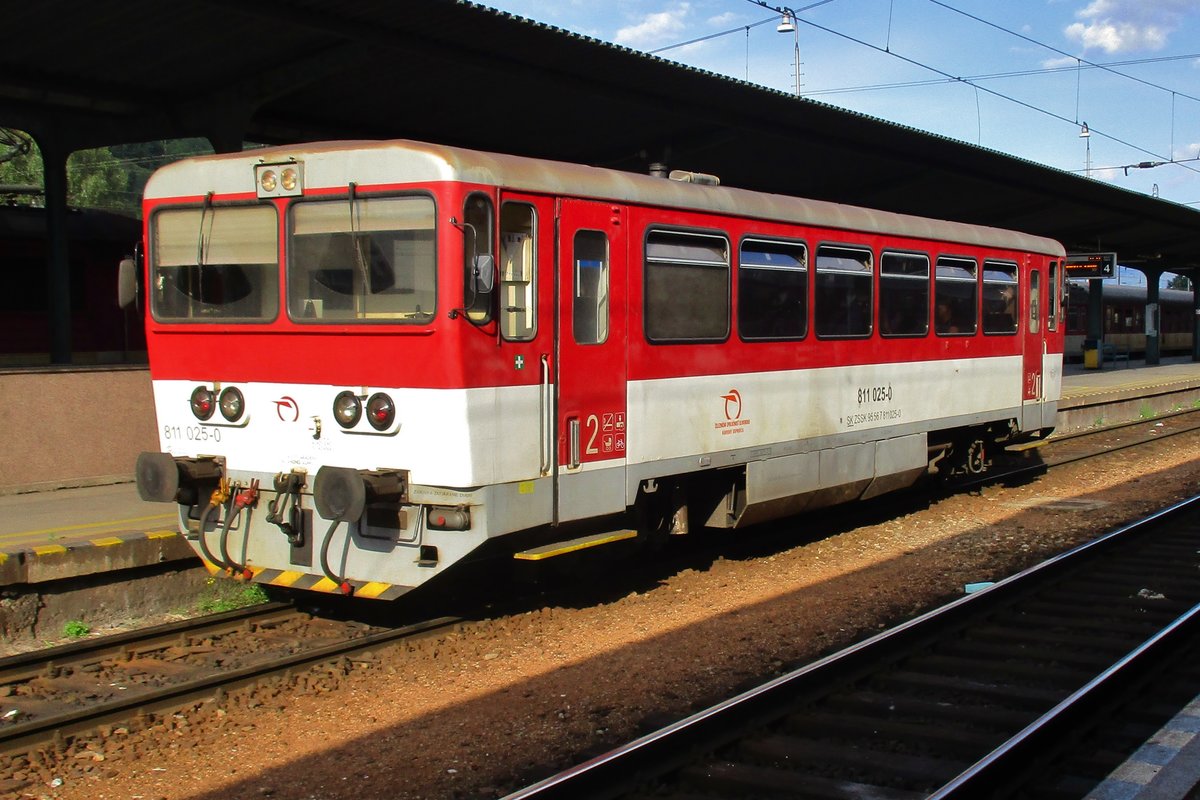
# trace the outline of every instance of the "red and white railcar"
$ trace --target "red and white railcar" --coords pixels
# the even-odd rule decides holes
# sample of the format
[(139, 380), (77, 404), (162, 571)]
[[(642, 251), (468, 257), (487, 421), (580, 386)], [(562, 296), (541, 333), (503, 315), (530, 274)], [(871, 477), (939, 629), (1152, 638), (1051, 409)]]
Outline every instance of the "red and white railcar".
[(1020, 233), (722, 187), (693, 174), (658, 177), (404, 141), (300, 145), (186, 160), (156, 172), (145, 194), (147, 337), (162, 452), (142, 454), (137, 469), (142, 496), (179, 503), (180, 523), (210, 567), (279, 585), (389, 599), (444, 572), (488, 544), (531, 560), (614, 540), (711, 526), (728, 528), (906, 487), (931, 467), (980, 470), (996, 444), (1044, 435), (1054, 425), (1062, 365), (1062, 246)]

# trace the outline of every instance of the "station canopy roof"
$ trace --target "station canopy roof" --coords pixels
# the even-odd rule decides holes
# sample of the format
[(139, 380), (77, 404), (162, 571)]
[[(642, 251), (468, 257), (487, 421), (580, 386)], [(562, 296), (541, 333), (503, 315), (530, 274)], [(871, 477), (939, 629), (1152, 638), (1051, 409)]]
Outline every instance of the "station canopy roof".
[(670, 62), (466, 2), (369, 0), (334, 5), (320, 0), (123, 0), (119, 3), (42, 2), (6, 5), (6, 44), (0, 51), (0, 125), (20, 128), (65, 149), (190, 136), (208, 136), (219, 148), (234, 149), (244, 140), (269, 143), (358, 138), (406, 138), (639, 171), (654, 163), (718, 175), (723, 184), (1027, 231), (1057, 239), (1073, 252), (1116, 251), (1124, 265), (1175, 270), (1200, 267), (1200, 211), (999, 153)]

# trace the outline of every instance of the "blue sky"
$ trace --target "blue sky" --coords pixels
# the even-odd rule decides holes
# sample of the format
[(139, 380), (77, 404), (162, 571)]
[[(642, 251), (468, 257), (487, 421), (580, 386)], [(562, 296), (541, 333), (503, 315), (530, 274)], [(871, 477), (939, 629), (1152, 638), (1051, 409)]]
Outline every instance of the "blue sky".
[[(791, 3), (798, 15), (797, 35), (776, 32), (780, 14), (744, 0), (493, 0), (486, 5), (568, 30), (781, 91), (794, 92), (794, 52), (799, 41), (803, 96), (1084, 175), (1090, 152), (1091, 178), (1200, 209), (1200, 0), (860, 0), (809, 0)], [(1121, 169), (1127, 164), (1174, 160), (1180, 162), (1147, 169)], [(1079, 137), (1084, 121), (1092, 135)]]

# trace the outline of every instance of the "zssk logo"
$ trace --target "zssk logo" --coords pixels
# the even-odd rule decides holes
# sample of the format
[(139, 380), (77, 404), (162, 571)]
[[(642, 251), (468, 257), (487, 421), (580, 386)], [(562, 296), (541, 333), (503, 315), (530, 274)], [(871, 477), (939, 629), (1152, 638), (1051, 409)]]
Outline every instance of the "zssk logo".
[(294, 422), (298, 421), (299, 415), (298, 403), (288, 395), (274, 401), (279, 419), (284, 422)]
[(724, 411), (726, 420), (732, 421), (740, 418), (742, 410), (742, 402), (740, 392), (736, 389), (730, 389), (728, 394), (721, 395), (725, 402)]

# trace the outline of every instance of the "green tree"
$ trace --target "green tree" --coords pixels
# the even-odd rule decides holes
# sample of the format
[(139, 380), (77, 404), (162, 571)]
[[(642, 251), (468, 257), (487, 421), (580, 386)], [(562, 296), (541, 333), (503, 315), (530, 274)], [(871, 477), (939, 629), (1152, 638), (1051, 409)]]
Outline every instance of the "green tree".
[[(141, 197), (146, 182), (152, 173), (161, 166), (188, 156), (213, 152), (205, 139), (186, 139), (128, 144), (77, 151), (70, 155), (67, 162), (68, 204), (75, 207), (100, 208), (134, 216), (139, 216)], [(43, 164), (40, 152), (29, 136), (0, 127), (0, 185), (43, 186)], [(33, 205), (43, 205), (42, 195), (12, 195), (12, 202)]]
[(1166, 288), (1170, 289), (1191, 290), (1192, 286), (1191, 281), (1187, 276), (1175, 273), (1167, 284)]

